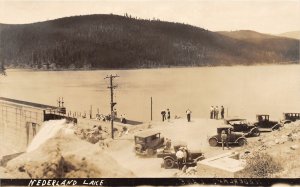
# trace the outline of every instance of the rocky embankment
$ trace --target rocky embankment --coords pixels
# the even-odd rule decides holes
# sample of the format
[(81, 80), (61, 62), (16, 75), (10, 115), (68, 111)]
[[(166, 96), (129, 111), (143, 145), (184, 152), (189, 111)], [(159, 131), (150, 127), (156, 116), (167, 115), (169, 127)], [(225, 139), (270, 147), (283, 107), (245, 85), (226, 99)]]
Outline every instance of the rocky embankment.
[(104, 152), (102, 150), (100, 146), (96, 144), (92, 144), (81, 140), (72, 133), (64, 133), (62, 132), (55, 137), (47, 141), (37, 149), (31, 152), (25, 153), (18, 157), (8, 162), (6, 168), (1, 170), (4, 176), (10, 176), (14, 178), (76, 178), (85, 177), (90, 178), (95, 177), (134, 177), (133, 173), (119, 165), (114, 159)]
[(271, 156), (269, 157), (277, 164), (278, 168), (278, 172), (275, 172), (268, 175), (268, 177), (272, 177), (287, 178), (285, 177), (294, 178), (300, 178), (300, 156), (299, 158), (300, 152), (300, 120), (292, 123), (284, 125), (280, 130), (269, 133), (265, 133), (260, 136), (257, 141), (250, 142), (248, 145), (242, 148), (241, 152), (249, 152), (251, 157), (251, 154), (260, 153), (264, 153)]

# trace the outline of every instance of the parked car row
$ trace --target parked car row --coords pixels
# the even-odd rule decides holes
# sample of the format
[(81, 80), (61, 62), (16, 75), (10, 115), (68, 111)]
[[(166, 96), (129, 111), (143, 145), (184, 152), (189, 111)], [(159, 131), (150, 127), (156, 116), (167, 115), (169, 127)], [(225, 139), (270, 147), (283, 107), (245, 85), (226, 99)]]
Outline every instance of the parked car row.
[[(217, 128), (217, 134), (212, 136), (208, 137), (208, 142), (210, 146), (216, 146), (222, 143), (222, 133), (226, 132), (228, 144), (236, 144), (240, 146), (247, 144), (247, 137), (256, 136), (260, 136), (261, 132), (277, 130), (285, 124), (293, 121), (300, 120), (300, 113), (284, 113), (284, 119), (279, 122), (274, 121), (270, 121), (269, 115), (263, 114), (256, 115), (256, 122), (250, 123), (245, 119), (240, 118), (226, 119), (224, 121), (225, 125)], [(188, 149), (186, 144), (182, 143), (176, 144), (172, 147), (164, 148), (162, 152), (157, 152), (157, 150), (165, 146), (166, 140), (162, 137), (160, 132), (150, 131), (145, 131), (147, 132), (142, 132), (134, 136), (135, 146), (135, 151), (136, 155), (149, 156), (156, 156), (163, 159), (162, 167), (168, 169), (178, 167), (176, 153), (180, 148), (184, 148), (186, 155), (185, 165), (188, 167), (192, 166), (196, 166), (198, 161), (205, 159), (204, 153), (198, 150), (192, 150)]]
[(279, 121), (271, 121), (269, 115), (263, 114), (256, 115), (256, 122), (252, 123), (248, 123), (246, 119), (239, 118), (225, 119), (224, 122), (226, 126), (221, 127), (217, 128), (217, 135), (212, 136), (208, 138), (208, 143), (209, 141), (210, 146), (216, 146), (221, 143), (222, 143), (221, 134), (222, 131), (226, 132), (227, 136), (227, 140), (229, 144), (236, 144), (240, 146), (246, 145), (247, 141), (246, 137), (260, 136), (261, 132), (269, 132), (280, 129), (284, 124), (290, 123), (300, 119), (300, 113), (283, 113), (284, 119), (278, 122)]

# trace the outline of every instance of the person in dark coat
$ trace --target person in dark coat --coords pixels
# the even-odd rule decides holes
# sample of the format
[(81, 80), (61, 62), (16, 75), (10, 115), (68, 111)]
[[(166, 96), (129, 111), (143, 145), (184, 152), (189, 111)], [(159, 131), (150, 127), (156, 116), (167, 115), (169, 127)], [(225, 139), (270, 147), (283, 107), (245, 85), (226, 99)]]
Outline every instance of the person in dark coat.
[(170, 116), (170, 111), (171, 110), (167, 109), (167, 118), (169, 123), (171, 117)]
[(219, 111), (218, 106), (216, 106), (215, 111), (215, 119), (219, 120), (218, 119), (218, 117)]
[(214, 107), (212, 105), (210, 108), (210, 119), (213, 119), (214, 115)]
[[(222, 146), (223, 151), (224, 149), (225, 143), (226, 145), (229, 150), (228, 141), (228, 136), (226, 132), (224, 131), (226, 130), (222, 130), (221, 134)], [(228, 132), (229, 134), (229, 131)]]
[(162, 119), (163, 123), (165, 121), (166, 117), (166, 111), (161, 111)]
[(190, 122), (191, 120), (191, 113), (192, 113), (189, 109), (187, 110), (186, 111), (187, 117), (187, 121)]

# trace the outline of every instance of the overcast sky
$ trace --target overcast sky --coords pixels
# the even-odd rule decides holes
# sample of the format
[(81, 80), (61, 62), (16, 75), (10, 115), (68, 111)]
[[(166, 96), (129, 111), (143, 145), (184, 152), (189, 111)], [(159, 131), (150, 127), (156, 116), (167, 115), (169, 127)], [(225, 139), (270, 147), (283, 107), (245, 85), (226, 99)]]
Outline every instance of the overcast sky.
[(27, 23), (49, 20), (57, 18), (76, 15), (97, 14), (114, 14), (123, 15), (127, 13), (135, 17), (146, 18), (156, 18), (166, 21), (186, 23), (214, 31), (248, 30), (254, 30), (259, 32), (276, 34), (291, 31), (300, 30), (300, 0), (96, 0), (74, 1), (69, 0), (61, 1), (56, 0), (22, 1), (0, 0), (0, 23), (10, 23), (14, 24)]

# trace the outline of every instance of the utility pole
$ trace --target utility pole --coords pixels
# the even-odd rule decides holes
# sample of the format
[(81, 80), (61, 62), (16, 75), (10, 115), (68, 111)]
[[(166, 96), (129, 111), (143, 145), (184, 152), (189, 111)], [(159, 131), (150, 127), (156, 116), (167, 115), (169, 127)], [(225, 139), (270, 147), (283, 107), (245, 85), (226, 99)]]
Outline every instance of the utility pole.
[(152, 111), (153, 108), (152, 107), (153, 103), (152, 98), (151, 96), (151, 122), (153, 118), (152, 114), (153, 116), (153, 109)]
[(111, 95), (111, 103), (110, 101), (111, 107), (111, 136), (113, 140), (114, 138), (114, 130), (113, 126), (114, 116), (113, 118), (114, 114), (114, 105), (118, 104), (114, 102), (113, 99), (113, 89), (117, 87), (116, 85), (113, 85), (113, 79), (120, 76), (116, 75), (109, 75), (111, 76), (106, 76), (105, 79), (110, 79), (110, 86), (107, 87), (110, 89)]

